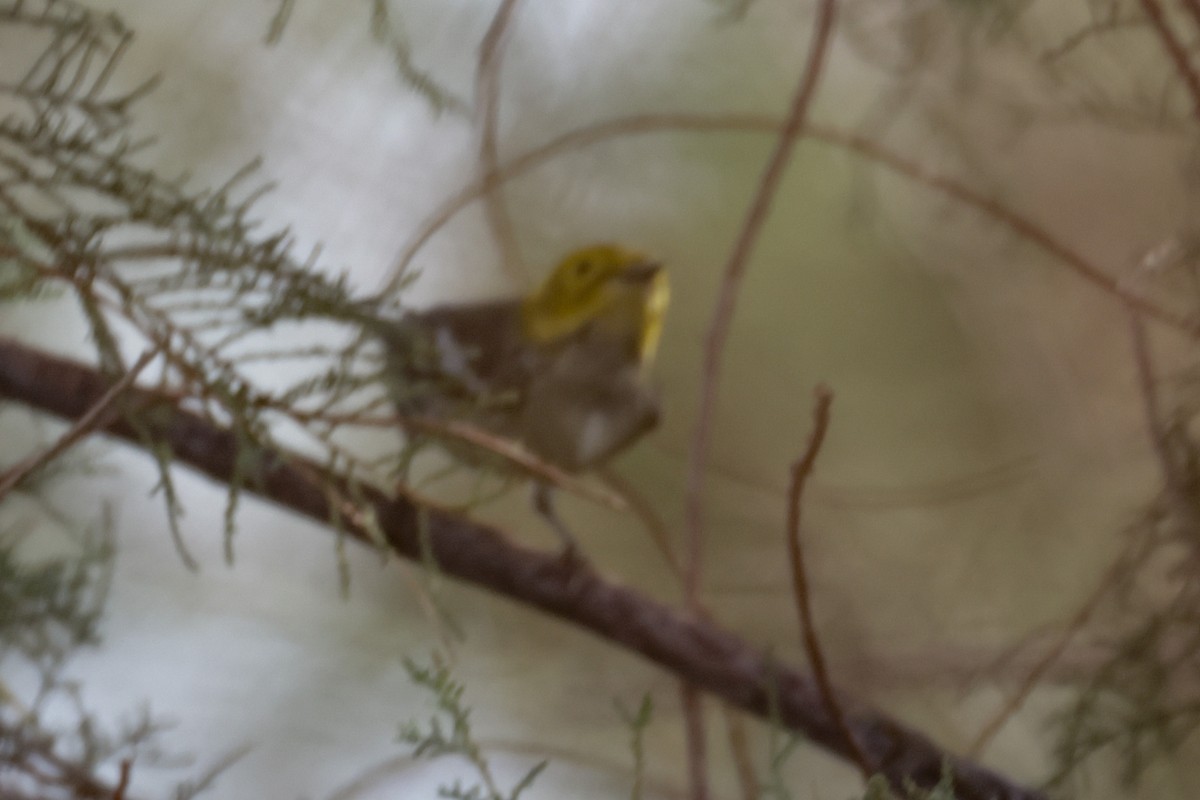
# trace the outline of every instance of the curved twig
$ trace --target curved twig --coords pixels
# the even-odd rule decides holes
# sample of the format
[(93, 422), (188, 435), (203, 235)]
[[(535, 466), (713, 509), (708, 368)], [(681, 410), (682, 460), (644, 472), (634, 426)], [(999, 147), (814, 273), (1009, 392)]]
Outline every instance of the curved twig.
[[(496, 172), (499, 163), (497, 137), (501, 63), (511, 19), (519, 0), (502, 0), (480, 45), (476, 70), (475, 93), (475, 123), (479, 140), (479, 175), (485, 176)], [(503, 265), (518, 286), (524, 286), (528, 277), (518, 248), (514, 226), (499, 185), (494, 183), (484, 196), (484, 207), (487, 220), (500, 251)]]
[(802, 640), (818, 687), (827, 711), (842, 735), (847, 749), (865, 779), (869, 778), (875, 770), (847, 722), (845, 712), (832, 685), (812, 612), (811, 598), (802, 542), (802, 501), (804, 489), (815, 468), (816, 461), (828, 432), (833, 393), (823, 385), (817, 387), (814, 393), (813, 425), (807, 445), (802, 455), (792, 466), (787, 510), (786, 537), (792, 577), (793, 596), (796, 602)]
[[(1048, 253), (1092, 286), (1158, 322), (1181, 331), (1194, 339), (1200, 339), (1200, 320), (1173, 311), (1128, 290), (1122, 283), (1042, 226), (958, 180), (887, 149), (876, 141), (829, 126), (808, 124), (800, 135), (853, 153), (928, 188), (963, 203)], [(632, 135), (674, 132), (713, 133), (737, 132), (767, 134), (779, 131), (779, 120), (761, 115), (713, 115), (679, 113), (634, 115), (600, 122), (572, 130), (503, 164), (498, 171), (466, 187), (446, 201), (425, 221), (398, 259), (391, 278), (381, 293), (394, 291), (419, 251), (457, 214), (482, 196), (491, 185), (514, 179), (562, 155), (615, 138)]]
[(1183, 44), (1176, 36), (1165, 17), (1164, 11), (1157, 0), (1139, 0), (1141, 6), (1173, 64), (1179, 76), (1183, 81), (1192, 99), (1193, 113), (1200, 121), (1200, 76)]

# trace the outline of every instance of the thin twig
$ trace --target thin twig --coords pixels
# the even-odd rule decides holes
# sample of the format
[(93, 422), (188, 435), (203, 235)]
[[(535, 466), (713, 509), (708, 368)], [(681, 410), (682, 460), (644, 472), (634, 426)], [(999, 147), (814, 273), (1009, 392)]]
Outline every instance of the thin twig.
[(725, 703), (723, 709), (726, 725), (726, 730), (742, 800), (758, 800), (762, 795), (762, 789), (755, 768), (745, 721), (737, 709)]
[(742, 279), (799, 135), (805, 124), (810, 103), (818, 84), (837, 10), (836, 0), (822, 0), (818, 7), (806, 63), (798, 81), (788, 112), (779, 128), (774, 148), (764, 167), (755, 195), (745, 215), (737, 238), (723, 270), (723, 278), (705, 342), (699, 405), (693, 435), (686, 488), (685, 511), (685, 594), (690, 604), (698, 597), (702, 575), (704, 487), (723, 355)]
[[(1188, 476), (1181, 473), (1181, 468), (1171, 449), (1171, 434), (1163, 418), (1153, 358), (1143, 320), (1137, 310), (1128, 307), (1133, 362), (1149, 435), (1162, 471), (1166, 494), (1191, 530), (1200, 532), (1200, 519), (1188, 488), (1190, 484)], [(1120, 576), (1130, 570), (1127, 557), (1122, 556), (1117, 558), (1105, 573), (1098, 586), (1072, 618), (1053, 645), (1024, 678), (1013, 695), (993, 718), (983, 727), (967, 752), (974, 757), (979, 756), (997, 733), (1026, 701), (1043, 676), (1062, 656), (1070, 642), (1088, 622)]]
[(628, 510), (627, 500), (619, 493), (580, 479), (552, 463), (540, 458), (518, 441), (497, 435), (462, 420), (449, 420), (430, 417), (401, 416), (399, 422), (404, 428), (437, 434), (464, 442), (497, 455), (524, 471), (559, 488), (612, 510), (622, 512)]
[[(671, 545), (670, 531), (664, 521), (643, 493), (611, 467), (601, 467), (596, 471), (606, 486), (624, 499), (631, 512), (640, 520), (663, 557), (671, 573), (682, 588), (683, 582), (683, 572), (677, 555)], [(726, 702), (722, 705), (726, 726), (726, 732), (740, 787), (744, 800), (759, 800), (760, 788), (749, 746), (745, 721), (735, 708)], [(716, 622), (708, 608), (701, 608), (700, 615), (706, 620)]]
[(1171, 29), (1163, 11), (1157, 0), (1139, 0), (1141, 7), (1154, 28), (1163, 46), (1174, 65), (1179, 76), (1184, 82), (1192, 98), (1193, 112), (1200, 120), (1200, 76), (1192, 64), (1186, 49)]
[(1000, 709), (982, 728), (966, 751), (972, 757), (979, 757), (995, 736), (1015, 713), (1020, 710), (1041, 680), (1062, 657), (1070, 643), (1089, 621), (1111, 589), (1117, 577), (1128, 568), (1128, 561), (1122, 556), (1117, 558), (1105, 573), (1097, 587), (1067, 624), (1047, 651), (1033, 666), (1024, 677), (1016, 690)]
[(279, 0), (279, 4), (270, 21), (264, 43), (270, 45), (276, 45), (281, 41), (283, 33), (294, 9), (295, 0)]
[(857, 483), (851, 486), (837, 486), (823, 485), (819, 490), (822, 504), (828, 507), (845, 508), (868, 512), (892, 512), (898, 510), (943, 506), (969, 501), (980, 496), (995, 494), (999, 489), (1008, 487), (1028, 478), (1036, 457), (1025, 455), (1011, 458), (973, 472), (963, 472), (947, 479), (895, 485), (874, 485)]
[(703, 698), (698, 687), (690, 681), (682, 680), (680, 684), (681, 706), (685, 735), (688, 796), (690, 800), (705, 800), (709, 799), (707, 743), (703, 710)]
[(1182, 4), (1193, 20), (1197, 27), (1200, 27), (1200, 0), (1182, 0)]
[(0, 475), (0, 502), (4, 499), (22, 480), (65, 452), (89, 434), (108, 425), (113, 415), (110, 411), (113, 404), (132, 384), (141, 372), (158, 353), (158, 348), (150, 348), (138, 360), (87, 412), (82, 415), (51, 445), (39, 452), (29, 456)]
[(801, 457), (792, 465), (787, 510), (786, 534), (793, 589), (804, 646), (827, 712), (844, 739), (848, 751), (866, 779), (875, 773), (876, 768), (858, 742), (847, 721), (845, 713), (830, 681), (827, 665), (816, 630), (802, 543), (802, 499), (805, 486), (812, 473), (829, 428), (832, 392), (822, 384), (814, 392), (813, 426), (807, 446)]
[(129, 786), (133, 762), (131, 758), (125, 758), (121, 760), (119, 767), (119, 781), (112, 794), (111, 800), (125, 800), (126, 796), (126, 792)]
[(1178, 517), (1179, 527), (1187, 536), (1193, 559), (1200, 557), (1200, 507), (1196, 498), (1197, 475), (1191, 457), (1192, 443), (1188, 438), (1186, 427), (1171, 419), (1161, 406), (1155, 370), (1144, 324), (1137, 311), (1129, 309), (1134, 359), (1149, 434), (1162, 471), (1168, 501), (1172, 510)]
[(670, 572), (682, 587), (683, 573), (679, 558), (671, 544), (671, 536), (669, 528), (645, 495), (631, 482), (627, 480), (614, 469), (606, 465), (601, 465), (595, 471), (603, 484), (622, 500), (629, 511), (640, 521), (663, 558)]
[[(1043, 250), (1105, 294), (1130, 305), (1159, 322), (1182, 331), (1193, 339), (1200, 338), (1200, 325), (1195, 318), (1172, 311), (1146, 298), (1137, 296), (1085, 256), (1056, 238), (1050, 231), (995, 200), (953, 178), (887, 149), (876, 141), (832, 127), (810, 124), (801, 132), (804, 136), (854, 153), (911, 180), (963, 203)], [(757, 115), (646, 114), (610, 119), (569, 131), (503, 164), (498, 171), (462, 189), (431, 214), (399, 256), (388, 281), (380, 291), (385, 295), (397, 290), (414, 259), (424, 246), (461, 211), (483, 195), (491, 186), (513, 179), (563, 155), (622, 136), (679, 131), (698, 133), (778, 133), (781, 124), (774, 118)]]
[[(519, 0), (502, 0), (479, 47), (475, 85), (475, 125), (480, 138), (479, 149), (479, 173), (481, 177), (496, 173), (498, 166), (497, 136), (501, 65), (511, 18)], [(507, 209), (500, 183), (493, 183), (485, 193), (483, 200), (486, 217), (501, 254), (503, 266), (511, 275), (518, 286), (524, 286), (529, 281), (517, 242), (514, 225)]]
[(1134, 361), (1148, 432), (1160, 465), (1168, 496), (1186, 521), (1191, 529), (1200, 531), (1200, 522), (1192, 495), (1190, 477), (1182, 472), (1178, 456), (1172, 452), (1172, 436), (1169, 424), (1164, 419), (1164, 414), (1159, 396), (1157, 378), (1144, 323), (1136, 311), (1130, 308), (1129, 315)]
[(1176, 313), (1132, 292), (1118, 280), (1080, 253), (1057, 239), (1051, 232), (996, 200), (930, 168), (891, 152), (873, 140), (832, 129), (812, 126), (806, 132), (813, 138), (851, 150), (925, 186), (963, 203), (1006, 227), (1020, 237), (1034, 244), (1067, 266), (1082, 279), (1110, 296), (1160, 322), (1182, 331), (1192, 338), (1200, 338), (1200, 325), (1195, 318)]
[(1113, 32), (1125, 29), (1140, 27), (1144, 24), (1144, 20), (1132, 18), (1119, 18), (1115, 17), (1096, 21), (1077, 30), (1065, 38), (1057, 45), (1042, 52), (1039, 58), (1041, 62), (1049, 64), (1068, 55), (1076, 48), (1088, 40), (1096, 37), (1100, 34)]

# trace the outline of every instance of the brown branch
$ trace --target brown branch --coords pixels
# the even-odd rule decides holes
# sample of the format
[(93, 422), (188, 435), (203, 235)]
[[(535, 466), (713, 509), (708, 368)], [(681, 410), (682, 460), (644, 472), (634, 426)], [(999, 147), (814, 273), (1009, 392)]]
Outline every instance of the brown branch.
[(111, 407), (133, 383), (158, 352), (155, 347), (143, 354), (135, 364), (115, 383), (52, 444), (41, 451), (32, 455), (0, 474), (0, 502), (4, 499), (23, 479), (61, 455), (89, 434), (107, 425), (115, 413)]
[(856, 740), (830, 680), (827, 664), (817, 633), (811, 605), (811, 595), (804, 558), (802, 542), (802, 499), (805, 486), (812, 473), (829, 428), (832, 392), (821, 384), (814, 392), (813, 426), (807, 446), (801, 457), (792, 466), (787, 508), (786, 537), (792, 577), (793, 596), (796, 603), (803, 644), (826, 710), (840, 732), (848, 752), (866, 779), (875, 773), (875, 767)]
[[(999, 202), (949, 177), (891, 151), (872, 139), (830, 127), (810, 124), (801, 132), (804, 136), (854, 153), (915, 182), (965, 204), (1048, 253), (1094, 287), (1163, 324), (1178, 329), (1194, 339), (1200, 339), (1200, 321), (1172, 311), (1132, 292), (1082, 254), (1056, 238), (1051, 232)], [(485, 194), (490, 186), (513, 179), (561, 155), (622, 136), (679, 131), (698, 133), (778, 133), (780, 121), (757, 115), (647, 114), (616, 118), (572, 130), (505, 163), (498, 171), (463, 189), (432, 213), (400, 256), (383, 293), (396, 289), (417, 254), (454, 216)]]
[(119, 781), (112, 794), (112, 800), (126, 800), (126, 792), (129, 786), (133, 762), (131, 758), (125, 758), (121, 760), (119, 767)]
[[(696, 686), (758, 716), (774, 720), (834, 754), (849, 758), (845, 740), (812, 680), (711, 622), (674, 610), (638, 592), (588, 570), (563, 570), (559, 553), (544, 553), (513, 543), (498, 530), (431, 507), (419, 508), (405, 497), (393, 497), (361, 484), (352, 489), (334, 477), (325, 477), (326, 486), (315, 484), (310, 476), (328, 475), (325, 469), (298, 456), (240, 441), (234, 432), (218, 427), (196, 414), (180, 410), (167, 394), (134, 387), (126, 395), (128, 407), (142, 411), (137, 428), (126, 417), (111, 421), (104, 432), (143, 450), (153, 445), (143, 436), (169, 449), (176, 461), (224, 484), (240, 473), (244, 490), (302, 516), (330, 525), (336, 513), (329, 496), (358, 497), (396, 555), (419, 562), (427, 551), (444, 575), (475, 585), (564, 620), (642, 656)], [(959, 800), (1044, 800), (1044, 795), (938, 747), (920, 732), (841, 695), (841, 706), (855, 709), (846, 719), (872, 764), (898, 788), (906, 778), (927, 789), (938, 783), (944, 759), (954, 772)], [(85, 414), (109, 388), (105, 376), (91, 366), (43, 353), (10, 340), (0, 339), (0, 396), (70, 420)], [(370, 532), (361, 526), (343, 523), (338, 534), (374, 547)]]
[(1192, 97), (1193, 112), (1200, 120), (1200, 76), (1192, 64), (1185, 48), (1172, 31), (1158, 0), (1139, 0), (1141, 7), (1154, 28), (1159, 39)]
[[(475, 124), (480, 138), (479, 149), (479, 175), (486, 176), (495, 173), (498, 167), (497, 129), (498, 125), (500, 75), (501, 65), (509, 24), (519, 0), (503, 0), (494, 15), (491, 23), (480, 45), (477, 64), (475, 88)], [(506, 207), (500, 184), (495, 182), (484, 194), (485, 215), (501, 254), (503, 265), (519, 286), (525, 286), (528, 278), (517, 244), (514, 225)]]

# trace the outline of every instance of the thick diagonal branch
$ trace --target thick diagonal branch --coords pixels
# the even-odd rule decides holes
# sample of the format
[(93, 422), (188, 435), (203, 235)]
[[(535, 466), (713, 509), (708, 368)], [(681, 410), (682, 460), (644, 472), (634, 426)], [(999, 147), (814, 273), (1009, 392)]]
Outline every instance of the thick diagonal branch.
[[(329, 498), (354, 495), (367, 504), (396, 555), (415, 560), (422, 559), (426, 544), (443, 573), (551, 614), (643, 656), (683, 679), (765, 719), (776, 709), (778, 722), (842, 758), (850, 758), (843, 733), (827, 713), (825, 701), (812, 679), (708, 621), (684, 614), (631, 589), (587, 570), (563, 570), (558, 553), (547, 554), (518, 545), (494, 529), (436, 509), (419, 509), (405, 498), (391, 498), (371, 488), (329, 487), (313, 483), (326, 470), (293, 454), (262, 448), (247, 454), (247, 441), (199, 416), (179, 409), (171, 397), (152, 391), (130, 387), (122, 407), (139, 414), (136, 427), (123, 417), (109, 423), (102, 431), (144, 450), (152, 442), (169, 449), (174, 459), (223, 484), (240, 474), (246, 490), (293, 512), (327, 524), (338, 515)], [(907, 779), (927, 788), (937, 784), (944, 759), (954, 771), (957, 796), (963, 800), (1041, 800), (1043, 795), (938, 747), (921, 733), (843, 695), (839, 700), (858, 745), (895, 787)], [(0, 338), (0, 397), (70, 420), (86, 413), (108, 390), (112, 381), (96, 369)], [(342, 516), (342, 531), (369, 545), (369, 531), (356, 528)]]

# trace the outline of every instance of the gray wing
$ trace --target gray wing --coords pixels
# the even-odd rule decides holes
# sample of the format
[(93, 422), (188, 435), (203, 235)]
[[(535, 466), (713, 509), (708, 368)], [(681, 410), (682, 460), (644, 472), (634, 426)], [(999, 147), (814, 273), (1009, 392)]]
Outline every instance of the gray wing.
[(465, 306), (447, 306), (407, 315), (400, 320), (379, 326), (379, 332), (386, 351), (388, 376), (401, 410), (444, 415), (461, 412), (466, 407), (518, 401), (528, 383), (532, 364), (520, 334), (517, 301), (499, 301)]

